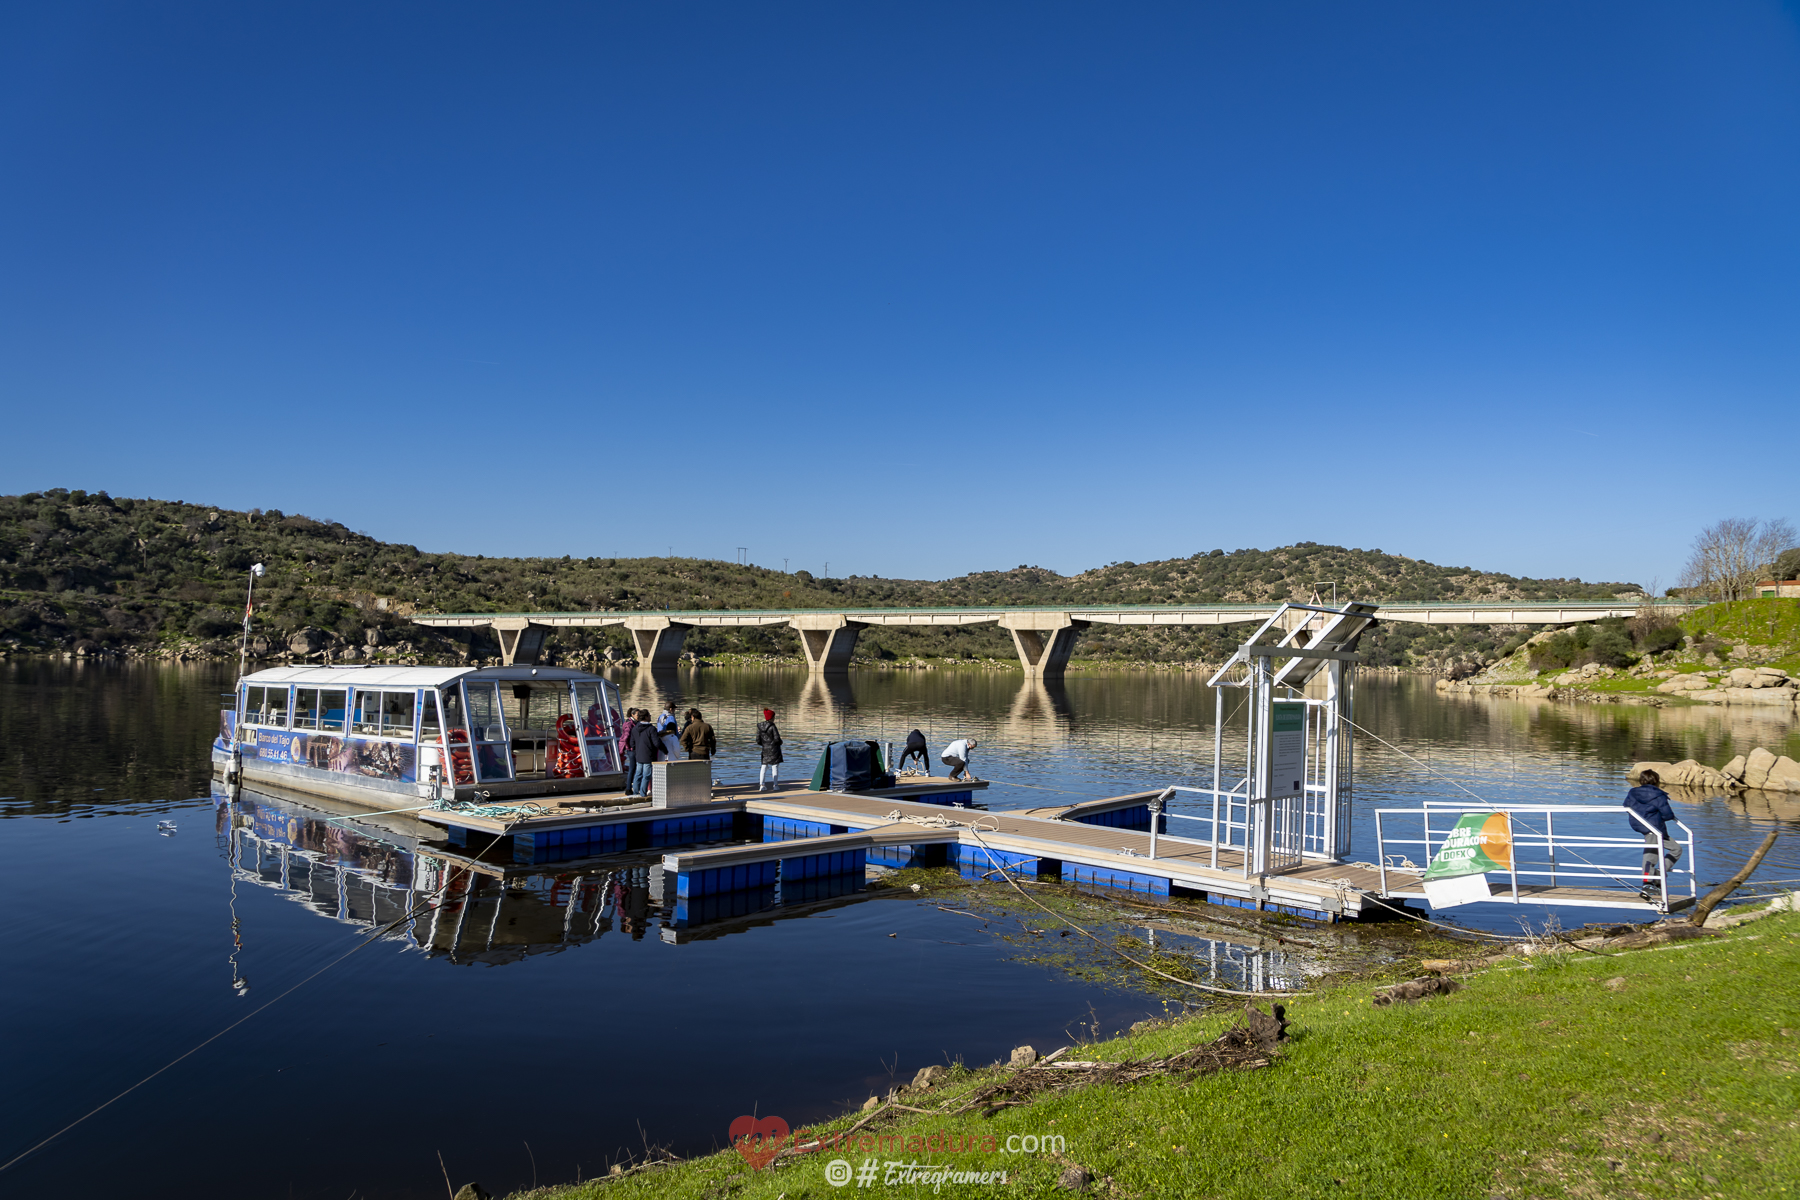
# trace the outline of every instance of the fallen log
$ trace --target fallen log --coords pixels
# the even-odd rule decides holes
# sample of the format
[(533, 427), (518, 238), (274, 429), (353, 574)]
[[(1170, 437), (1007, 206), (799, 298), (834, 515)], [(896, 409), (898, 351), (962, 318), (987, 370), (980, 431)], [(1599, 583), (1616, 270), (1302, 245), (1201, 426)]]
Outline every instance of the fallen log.
[(1708, 892), (1695, 906), (1693, 914), (1689, 918), (1689, 924), (1701, 927), (1713, 909), (1742, 885), (1757, 868), (1777, 839), (1777, 831), (1770, 831), (1760, 846), (1743, 867), (1726, 882)]

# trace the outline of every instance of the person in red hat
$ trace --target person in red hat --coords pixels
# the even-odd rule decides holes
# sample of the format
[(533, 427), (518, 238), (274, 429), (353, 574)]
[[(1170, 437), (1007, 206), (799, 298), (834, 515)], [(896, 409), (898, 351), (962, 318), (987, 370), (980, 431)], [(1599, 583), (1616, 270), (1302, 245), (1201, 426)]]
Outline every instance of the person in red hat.
[(755, 741), (760, 750), (759, 792), (778, 790), (779, 778), (779, 765), (783, 762), (781, 734), (775, 722), (775, 714), (772, 709), (764, 708), (763, 719), (758, 723)]

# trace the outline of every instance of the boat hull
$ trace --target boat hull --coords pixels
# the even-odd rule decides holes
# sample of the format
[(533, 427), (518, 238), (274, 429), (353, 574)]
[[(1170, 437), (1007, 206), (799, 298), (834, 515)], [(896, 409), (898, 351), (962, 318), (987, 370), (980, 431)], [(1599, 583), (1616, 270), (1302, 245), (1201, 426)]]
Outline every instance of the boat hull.
[[(254, 747), (244, 747), (240, 769), (244, 784), (268, 783), (293, 792), (315, 795), (376, 810), (418, 806), (432, 799), (433, 786), (428, 783), (383, 778), (315, 767), (297, 762), (273, 761), (257, 754)], [(481, 802), (620, 792), (626, 781), (622, 772), (569, 779), (522, 780), (443, 789), (446, 801)], [(231, 752), (215, 744), (212, 755), (213, 775), (224, 781), (232, 759)]]

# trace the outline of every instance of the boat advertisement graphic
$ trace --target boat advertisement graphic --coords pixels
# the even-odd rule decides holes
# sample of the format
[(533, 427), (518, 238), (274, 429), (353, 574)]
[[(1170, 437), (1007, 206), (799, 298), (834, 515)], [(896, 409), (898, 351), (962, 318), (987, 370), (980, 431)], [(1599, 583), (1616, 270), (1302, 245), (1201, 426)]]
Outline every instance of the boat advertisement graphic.
[(415, 782), (417, 778), (416, 748), (411, 744), (372, 738), (312, 734), (301, 732), (257, 728), (245, 731), (253, 734), (257, 756), (264, 761), (285, 763), (348, 774), (401, 782)]

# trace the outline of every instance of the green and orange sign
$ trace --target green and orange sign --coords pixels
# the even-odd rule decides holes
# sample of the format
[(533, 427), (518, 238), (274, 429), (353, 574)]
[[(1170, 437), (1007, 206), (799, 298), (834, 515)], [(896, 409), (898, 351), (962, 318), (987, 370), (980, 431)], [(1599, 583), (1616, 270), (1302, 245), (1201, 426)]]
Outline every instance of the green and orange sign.
[(1425, 880), (1443, 879), (1510, 869), (1512, 860), (1509, 820), (1503, 812), (1465, 814), (1449, 833), (1443, 846), (1431, 861), (1424, 876)]

